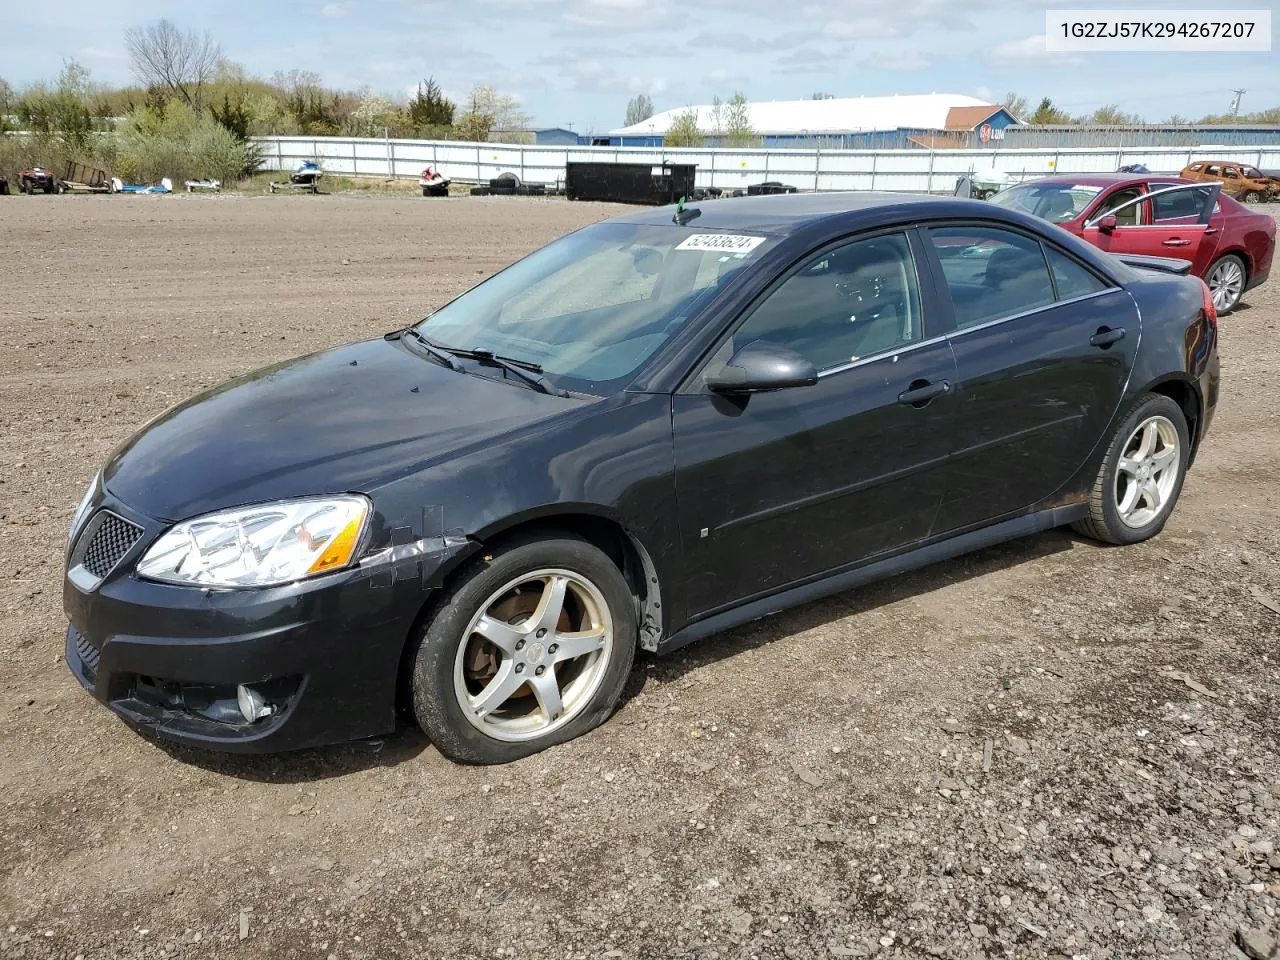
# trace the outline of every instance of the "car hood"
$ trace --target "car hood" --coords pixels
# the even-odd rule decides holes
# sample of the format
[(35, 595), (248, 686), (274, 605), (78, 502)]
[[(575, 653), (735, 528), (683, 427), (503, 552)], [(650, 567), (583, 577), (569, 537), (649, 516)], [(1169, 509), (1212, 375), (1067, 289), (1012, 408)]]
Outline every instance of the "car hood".
[(108, 491), (128, 506), (156, 519), (178, 520), (231, 506), (297, 496), (341, 492), (371, 492), (382, 484), (479, 445), (496, 442), (518, 431), (538, 430), (547, 421), (573, 412), (590, 400), (557, 397), (487, 378), (502, 371), (486, 371), (486, 375), (460, 374), (413, 352), (396, 340), (379, 339), (345, 346), (261, 369), (189, 399), (151, 421), (112, 455), (102, 474)]

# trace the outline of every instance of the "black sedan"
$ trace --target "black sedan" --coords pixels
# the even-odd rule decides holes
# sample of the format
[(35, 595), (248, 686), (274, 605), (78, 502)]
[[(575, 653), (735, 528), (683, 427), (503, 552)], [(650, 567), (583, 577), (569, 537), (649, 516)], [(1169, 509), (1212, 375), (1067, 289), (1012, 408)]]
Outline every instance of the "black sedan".
[(584, 733), (611, 715), (638, 649), (661, 652), (805, 601), (995, 543), (1066, 524), (1104, 543), (1135, 544), (1162, 530), (1215, 409), (1218, 394), (1217, 321), (1207, 289), (1176, 262), (1137, 258), (1133, 267), (1036, 218), (970, 200), (831, 194), (750, 198), (628, 214), (578, 231), (543, 248), (404, 330), (266, 368), (187, 401), (153, 421), (111, 456), (73, 516), (65, 568), (66, 660), (81, 684), (128, 722), (169, 739), (226, 750), (273, 751), (383, 734), (407, 710), (448, 757), (478, 763), (506, 762)]

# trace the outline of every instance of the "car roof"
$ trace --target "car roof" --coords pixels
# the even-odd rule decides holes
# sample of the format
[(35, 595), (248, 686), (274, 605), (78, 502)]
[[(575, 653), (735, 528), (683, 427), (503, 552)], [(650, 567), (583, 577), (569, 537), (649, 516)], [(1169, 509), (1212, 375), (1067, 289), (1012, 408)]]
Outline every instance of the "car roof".
[[(867, 222), (880, 219), (889, 210), (903, 219), (978, 215), (989, 216), (990, 206), (980, 201), (941, 196), (860, 191), (783, 194), (686, 202), (685, 213), (697, 209), (697, 218), (685, 219), (684, 226), (690, 229), (743, 230), (787, 236), (805, 227), (836, 219), (863, 219), (856, 214), (864, 214)], [(648, 207), (612, 218), (614, 222), (661, 225), (672, 224), (675, 206)]]
[(1082, 173), (1080, 174), (1059, 174), (1025, 181), (1011, 186), (1018, 186), (1028, 184), (1062, 184), (1105, 187), (1126, 184), (1142, 184), (1155, 179), (1163, 183), (1181, 183), (1192, 184), (1197, 182), (1182, 177), (1176, 174), (1164, 175), (1153, 173), (1143, 174), (1121, 173)]

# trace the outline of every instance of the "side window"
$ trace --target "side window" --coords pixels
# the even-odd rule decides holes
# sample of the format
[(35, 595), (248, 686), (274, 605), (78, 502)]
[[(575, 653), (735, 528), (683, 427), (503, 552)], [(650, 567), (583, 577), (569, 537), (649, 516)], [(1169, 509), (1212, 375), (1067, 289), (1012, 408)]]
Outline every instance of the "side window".
[(930, 229), (930, 235), (938, 254), (954, 307), (957, 328), (961, 329), (1046, 306), (1055, 300), (1044, 254), (1038, 241), (1007, 230), (985, 227), (948, 227)]
[[(1096, 217), (1113, 210), (1142, 196), (1140, 188), (1134, 187), (1117, 191), (1106, 198), (1101, 205), (1099, 214), (1093, 215)], [(1139, 221), (1138, 211), (1143, 204), (1133, 204), (1116, 213), (1117, 224), (1122, 226), (1129, 225), (1137, 225)]]
[[(1207, 202), (1210, 191), (1201, 187), (1179, 190), (1154, 196), (1151, 201), (1154, 208), (1154, 221), (1160, 221), (1196, 217), (1201, 215)], [(1161, 190), (1179, 185), (1175, 184), (1152, 184), (1154, 190)]]
[(1201, 172), (1203, 169), (1203, 163), (1196, 163), (1191, 165), (1190, 170), (1197, 172)]
[(1045, 252), (1056, 287), (1058, 301), (1067, 300), (1101, 291), (1107, 289), (1108, 285), (1074, 260), (1050, 246), (1046, 245)]
[(905, 235), (899, 233), (858, 240), (831, 249), (805, 263), (779, 286), (748, 316), (715, 358), (722, 362), (748, 343), (764, 340), (790, 348), (810, 360), (819, 372), (922, 339), (921, 307), (916, 267)]
[(1214, 164), (1216, 165), (1209, 165), (1207, 169), (1207, 174), (1213, 176), (1221, 176), (1221, 166)]
[(1239, 170), (1235, 167), (1229, 166), (1225, 168), (1225, 177), (1231, 179), (1238, 179), (1240, 175)]

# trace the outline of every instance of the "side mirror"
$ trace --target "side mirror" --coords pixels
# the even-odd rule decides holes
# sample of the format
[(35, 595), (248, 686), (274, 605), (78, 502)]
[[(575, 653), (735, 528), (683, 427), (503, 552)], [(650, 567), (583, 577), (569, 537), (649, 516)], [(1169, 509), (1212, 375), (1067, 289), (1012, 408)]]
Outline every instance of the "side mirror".
[(740, 348), (723, 367), (705, 376), (706, 386), (714, 392), (728, 394), (758, 392), (817, 384), (818, 374), (812, 363), (792, 350), (766, 341), (757, 341)]
[(1097, 223), (1098, 229), (1103, 233), (1111, 233), (1117, 228), (1117, 217), (1113, 214), (1107, 214), (1100, 219)]

